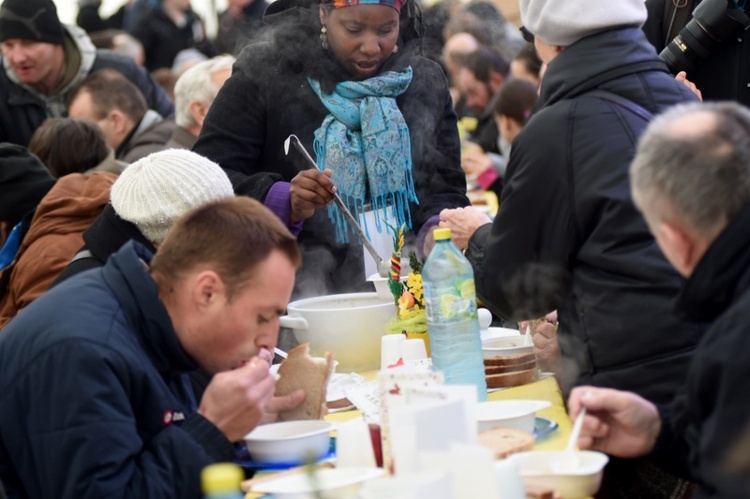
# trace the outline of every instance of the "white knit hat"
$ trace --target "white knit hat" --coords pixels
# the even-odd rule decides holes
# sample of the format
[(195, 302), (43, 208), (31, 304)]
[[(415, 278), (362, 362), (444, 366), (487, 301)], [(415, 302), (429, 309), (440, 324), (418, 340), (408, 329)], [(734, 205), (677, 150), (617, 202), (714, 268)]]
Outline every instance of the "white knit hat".
[(170, 149), (154, 153), (133, 163), (123, 171), (112, 187), (111, 192), (111, 202), (115, 211), (121, 218), (134, 224), (147, 239), (153, 243), (161, 243), (166, 237), (174, 222), (187, 211), (212, 201), (234, 196), (231, 183), (222, 169), (216, 163), (188, 150)]
[(566, 47), (582, 38), (600, 31), (619, 26), (642, 26), (648, 16), (644, 0), (618, 0), (614, 1), (598, 0), (520, 0), (520, 9), (521, 21), (525, 28), (536, 37), (549, 44)]

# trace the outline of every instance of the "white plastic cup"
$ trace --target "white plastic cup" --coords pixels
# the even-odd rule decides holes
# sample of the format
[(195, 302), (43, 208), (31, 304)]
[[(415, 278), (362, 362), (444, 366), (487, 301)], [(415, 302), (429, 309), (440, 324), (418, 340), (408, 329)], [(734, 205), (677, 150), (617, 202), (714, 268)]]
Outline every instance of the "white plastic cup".
[(402, 344), (406, 339), (403, 334), (387, 334), (381, 337), (381, 370), (387, 369), (389, 365), (396, 363), (402, 356)]
[(356, 468), (375, 468), (377, 467), (368, 424), (363, 419), (358, 419), (341, 423), (337, 426), (336, 446), (336, 464), (337, 468), (355, 467)]
[(418, 338), (414, 339), (406, 339), (401, 344), (401, 354), (404, 361), (419, 360), (426, 359), (427, 357), (425, 344), (422, 338)]
[(508, 459), (495, 461), (496, 478), (500, 492), (499, 497), (505, 499), (524, 499), (526, 496), (521, 477), (519, 465), (514, 460)]

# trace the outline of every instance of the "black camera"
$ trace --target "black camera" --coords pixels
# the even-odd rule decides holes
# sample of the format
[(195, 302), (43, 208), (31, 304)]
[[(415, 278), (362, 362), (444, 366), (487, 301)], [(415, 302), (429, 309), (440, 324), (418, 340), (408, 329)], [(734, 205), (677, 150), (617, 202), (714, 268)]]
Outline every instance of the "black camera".
[(728, 36), (750, 26), (750, 19), (734, 0), (703, 0), (693, 12), (692, 19), (662, 51), (659, 56), (665, 60), (670, 70), (675, 74), (681, 71), (688, 71), (694, 69), (703, 60), (708, 57), (713, 46)]

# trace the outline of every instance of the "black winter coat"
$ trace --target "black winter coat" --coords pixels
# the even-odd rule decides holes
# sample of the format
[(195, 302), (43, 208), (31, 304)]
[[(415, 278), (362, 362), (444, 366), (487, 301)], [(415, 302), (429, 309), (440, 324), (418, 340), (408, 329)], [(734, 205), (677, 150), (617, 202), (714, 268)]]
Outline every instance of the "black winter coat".
[(469, 258), (475, 263), (479, 295), (495, 312), (509, 320), (531, 319), (558, 308), (560, 324), (558, 339), (563, 358), (563, 389), (567, 392), (573, 385), (591, 384), (633, 391), (657, 402), (670, 402), (682, 380), (700, 330), (677, 319), (672, 309), (682, 281), (663, 256), (631, 198), (628, 171), (638, 138), (648, 122), (620, 104), (584, 94), (602, 88), (654, 113), (680, 102), (695, 100), (693, 95), (667, 73), (666, 68), (638, 28), (625, 28), (594, 34), (569, 46), (550, 63), (542, 85), (538, 109), (513, 143), (498, 215), (491, 227), (476, 232), (470, 243)]
[[(273, 39), (248, 45), (235, 65), (232, 76), (223, 87), (210, 109), (194, 151), (216, 162), (227, 171), (234, 185), (237, 174), (250, 174), (267, 171), (280, 174), (287, 183), (299, 172), (310, 167), (293, 148), (287, 157), (284, 152), (284, 142), (291, 133), (296, 134), (311, 155), (315, 131), (329, 113), (307, 81), (308, 75), (317, 79), (325, 92), (330, 93), (337, 82), (348, 78), (341, 67), (321, 48), (319, 36), (318, 3), (308, 2), (309, 7), (285, 9), (283, 0), (270, 5), (277, 13), (268, 20), (273, 23)], [(415, 53), (415, 44), (399, 44), (400, 50), (386, 61), (380, 72), (399, 71), (412, 66), (413, 78), (408, 90), (395, 99), (410, 130), (414, 182), (419, 204), (410, 206), (414, 232), (443, 209), (467, 206), (465, 175), (460, 166), (460, 150), (456, 120), (445, 76), (439, 65)], [(364, 279), (361, 243), (341, 244), (336, 242), (334, 228), (323, 208), (305, 222), (298, 239), (303, 251), (303, 265), (298, 274), (298, 290), (309, 283), (308, 294), (327, 294), (372, 288)]]
[(660, 445), (670, 445), (669, 458), (687, 460), (690, 473), (700, 486), (697, 498), (731, 498), (750, 497), (750, 477), (727, 474), (725, 463), (731, 452), (744, 457), (747, 469), (749, 451), (747, 437), (750, 433), (750, 365), (747, 356), (750, 351), (750, 334), (747, 323), (750, 306), (750, 233), (747, 229), (750, 224), (750, 203), (728, 223), (729, 224), (708, 249), (686, 283), (678, 303), (679, 311), (693, 320), (712, 323), (696, 349), (688, 371), (686, 383), (676, 398), (671, 410), (671, 427), (667, 422), (663, 426), (664, 433), (660, 437)]
[(215, 426), (196, 412), (188, 387), (181, 384), (184, 373), (198, 367), (180, 345), (169, 316), (143, 263), (151, 260), (149, 252), (131, 242), (110, 258), (104, 267), (76, 276), (46, 293), (19, 314), (0, 334), (0, 408), (0, 478), (10, 497), (77, 499), (86, 498), (201, 498), (199, 473), (205, 465), (233, 459), (233, 446)]
[[(712, 47), (710, 54), (693, 70), (688, 72), (687, 76), (701, 91), (704, 100), (734, 100), (750, 107), (750, 31), (740, 29)], [(643, 29), (648, 39), (654, 46), (658, 53), (662, 51), (666, 44), (666, 33), (664, 17), (666, 1), (672, 2), (674, 0), (646, 0), (646, 6), (648, 10), (648, 17)], [(750, 14), (750, 5), (746, 9)], [(699, 0), (694, 4), (697, 8)]]
[(180, 28), (161, 8), (146, 11), (139, 19), (130, 33), (141, 42), (144, 48), (145, 56), (144, 66), (150, 71), (162, 68), (171, 68), (177, 54), (184, 49), (195, 48), (209, 56), (213, 56), (213, 49), (209, 41), (207, 40), (203, 23), (191, 10), (188, 14), (188, 22)]

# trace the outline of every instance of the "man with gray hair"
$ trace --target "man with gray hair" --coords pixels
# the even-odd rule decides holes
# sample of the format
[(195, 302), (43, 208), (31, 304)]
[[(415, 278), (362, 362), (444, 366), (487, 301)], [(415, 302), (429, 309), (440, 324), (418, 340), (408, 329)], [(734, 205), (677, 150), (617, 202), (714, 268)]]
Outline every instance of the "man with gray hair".
[(750, 188), (750, 110), (734, 103), (707, 103), (677, 106), (654, 120), (645, 132), (630, 170), (631, 182), (634, 199), (666, 257), (687, 280), (678, 301), (679, 310), (695, 322), (711, 323), (693, 356), (686, 380), (670, 407), (657, 406), (633, 393), (590, 387), (576, 387), (568, 401), (572, 418), (585, 406), (587, 413), (579, 444), (583, 448), (595, 448), (620, 457), (636, 457), (651, 453), (685, 465), (690, 477), (699, 483), (699, 497), (748, 497), (750, 486), (748, 478), (729, 464), (728, 457), (749, 449), (738, 449), (737, 440), (750, 420), (750, 364), (746, 356), (750, 349), (750, 336), (745, 325), (750, 304)]
[(226, 80), (230, 77), (235, 58), (225, 54), (199, 63), (186, 70), (177, 80), (174, 91), (175, 95), (175, 121), (177, 126), (166, 145), (167, 148), (191, 149), (202, 129), (204, 120), (213, 101)]

